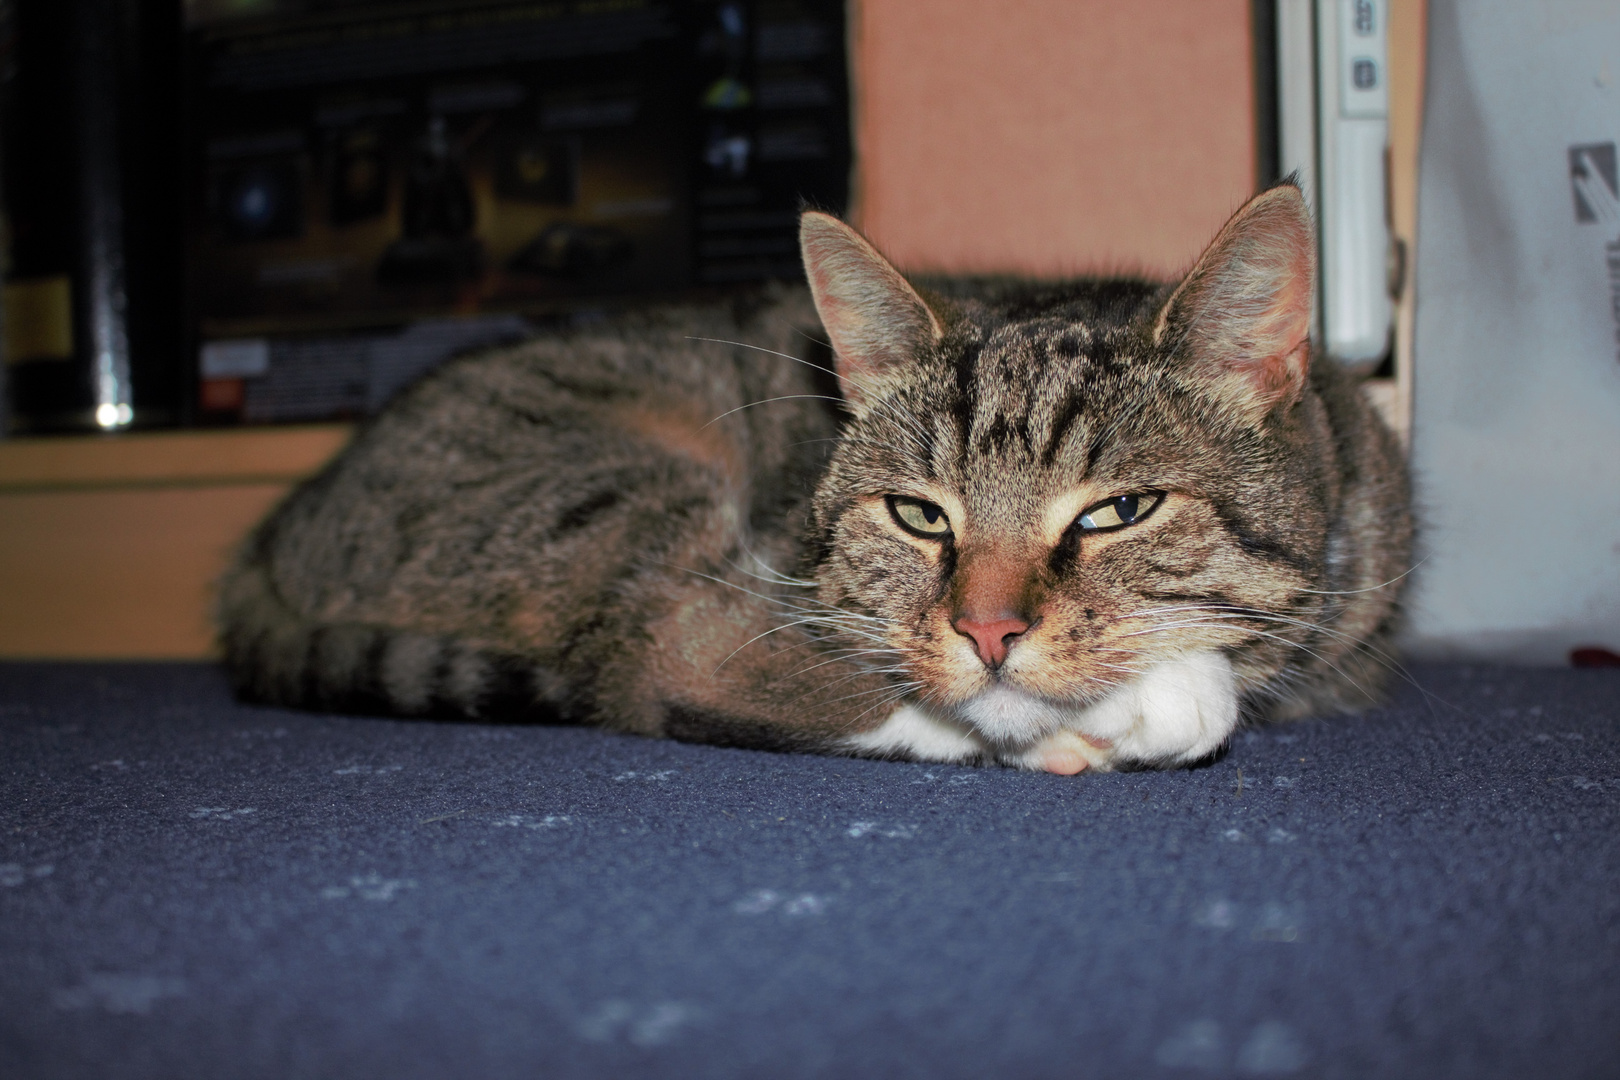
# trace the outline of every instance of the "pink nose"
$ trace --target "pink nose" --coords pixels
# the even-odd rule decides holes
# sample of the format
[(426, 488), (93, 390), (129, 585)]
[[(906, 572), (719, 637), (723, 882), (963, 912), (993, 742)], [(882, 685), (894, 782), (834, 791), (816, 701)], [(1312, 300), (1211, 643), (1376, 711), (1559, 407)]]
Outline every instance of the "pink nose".
[(993, 669), (998, 668), (1005, 661), (1011, 641), (1027, 631), (1031, 625), (1026, 621), (1012, 617), (989, 621), (977, 621), (964, 615), (953, 620), (952, 626), (960, 633), (974, 641), (978, 655), (987, 666)]

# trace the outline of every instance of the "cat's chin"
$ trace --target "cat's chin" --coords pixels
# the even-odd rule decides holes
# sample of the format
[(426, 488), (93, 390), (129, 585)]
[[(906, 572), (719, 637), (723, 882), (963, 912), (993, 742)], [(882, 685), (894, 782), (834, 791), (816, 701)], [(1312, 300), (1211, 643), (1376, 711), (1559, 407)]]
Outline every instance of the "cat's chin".
[(949, 710), (911, 703), (899, 707), (881, 726), (848, 740), (848, 749), (861, 754), (943, 762), (974, 763), (991, 759), (1017, 767), (1067, 774), (1128, 764), (1170, 766), (1196, 761), (1219, 749), (1238, 722), (1238, 694), (1230, 661), (1224, 653), (1211, 651), (1188, 654), (1158, 663), (1093, 704), (1078, 706), (1055, 704), (1011, 687), (997, 686)]
[(996, 685), (955, 707), (955, 712), (960, 718), (992, 742), (1001, 745), (1026, 745), (1060, 730), (1084, 730), (1083, 718), (1088, 707), (1055, 704), (1010, 686)]
[[(876, 728), (847, 740), (848, 748), (863, 755), (965, 764), (998, 761), (1016, 766), (1049, 771), (1076, 772), (1083, 768), (1048, 768), (1047, 759), (1059, 748), (1049, 740), (1066, 735), (1072, 737), (1086, 709), (1056, 705), (1011, 687), (997, 686), (952, 709), (911, 702), (900, 707)], [(1093, 750), (1085, 755), (1087, 765), (1102, 766), (1105, 759)]]

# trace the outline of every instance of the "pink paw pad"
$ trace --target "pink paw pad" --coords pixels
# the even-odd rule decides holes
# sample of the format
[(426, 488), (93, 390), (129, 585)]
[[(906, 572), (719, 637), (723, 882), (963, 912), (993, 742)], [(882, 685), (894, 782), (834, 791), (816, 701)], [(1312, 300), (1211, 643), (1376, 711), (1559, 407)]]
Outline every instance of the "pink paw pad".
[(1089, 764), (1083, 755), (1073, 749), (1059, 748), (1045, 750), (1041, 759), (1042, 768), (1047, 772), (1058, 775), (1075, 775), (1086, 769)]

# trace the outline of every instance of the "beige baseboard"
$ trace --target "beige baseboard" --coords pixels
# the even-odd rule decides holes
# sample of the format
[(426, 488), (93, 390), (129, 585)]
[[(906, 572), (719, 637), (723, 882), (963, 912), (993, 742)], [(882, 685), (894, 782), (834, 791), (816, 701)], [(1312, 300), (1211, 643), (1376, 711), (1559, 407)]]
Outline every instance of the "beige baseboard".
[(340, 425), (301, 428), (0, 441), (0, 658), (111, 659), (192, 659), (210, 656), (214, 647), (210, 618), (213, 586), (234, 547), (295, 482), (315, 471), (344, 445), (351, 429)]

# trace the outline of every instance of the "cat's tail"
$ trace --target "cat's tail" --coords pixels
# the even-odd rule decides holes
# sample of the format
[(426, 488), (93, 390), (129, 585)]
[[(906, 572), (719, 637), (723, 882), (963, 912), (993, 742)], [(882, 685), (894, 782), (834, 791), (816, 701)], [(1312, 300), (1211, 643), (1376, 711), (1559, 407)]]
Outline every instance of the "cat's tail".
[(361, 623), (326, 623), (302, 617), (280, 595), (254, 537), (221, 582), (216, 616), (224, 660), (238, 694), (249, 700), (321, 711), (459, 719), (487, 719), (555, 722), (560, 719), (549, 675), (533, 658), (488, 650), (458, 638)]

